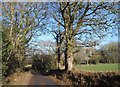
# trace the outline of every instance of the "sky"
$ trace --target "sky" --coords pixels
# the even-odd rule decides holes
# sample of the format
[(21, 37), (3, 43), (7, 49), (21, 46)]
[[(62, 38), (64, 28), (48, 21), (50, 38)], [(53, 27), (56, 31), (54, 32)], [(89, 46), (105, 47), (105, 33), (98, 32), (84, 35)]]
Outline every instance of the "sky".
[[(97, 47), (96, 45), (96, 49), (98, 49), (102, 46), (109, 43), (114, 42), (118, 42), (118, 36), (117, 35), (112, 37), (110, 36), (112, 35), (107, 35), (107, 37), (101, 40), (100, 39), (100, 43)], [(45, 41), (51, 41), (55, 42), (55, 40), (53, 36), (51, 35), (53, 34), (49, 34), (45, 35), (37, 36), (38, 37), (34, 38), (36, 42)], [(114, 32), (115, 31), (111, 32), (114, 33)], [(112, 16), (111, 15), (111, 17), (112, 17)], [(117, 30), (117, 29), (116, 28), (116, 30)]]
[[(105, 44), (111, 42), (117, 42), (118, 40), (118, 36), (114, 36), (114, 37), (109, 36), (107, 37), (101, 41), (101, 44)], [(46, 34), (48, 35), (42, 35), (37, 37), (36, 40), (41, 41), (41, 40), (45, 41), (50, 40), (54, 40), (54, 37), (50, 34)]]
[[(100, 42), (99, 46), (96, 47), (99, 48), (101, 46), (111, 42), (118, 42), (118, 36), (115, 36), (111, 37), (110, 35), (106, 35), (108, 36), (100, 41), (101, 43)], [(47, 40), (51, 41), (55, 41), (53, 36), (49, 34), (45, 35), (39, 36), (35, 39), (38, 41), (42, 41), (40, 40), (44, 41), (48, 41)], [(110, 18), (111, 18), (115, 15), (108, 15), (108, 20), (110, 20)], [(115, 31), (111, 32), (114, 33), (114, 32)], [(116, 29), (117, 31), (117, 28)]]
[[(109, 36), (105, 38), (100, 41), (101, 42), (98, 47), (97, 45), (96, 48), (97, 49), (98, 49), (102, 46), (109, 43), (114, 42), (118, 42), (118, 36), (114, 36), (114, 37)], [(55, 41), (54, 37), (50, 34), (46, 34), (48, 35), (42, 35), (37, 37), (36, 40), (37, 42), (44, 41)]]
[[(46, 40), (55, 41), (53, 36), (50, 34), (46, 34), (48, 35), (42, 35), (35, 38), (34, 39), (38, 42), (42, 40), (43, 41), (48, 41)], [(100, 46), (101, 46), (110, 42), (117, 42), (118, 40), (118, 36), (112, 37), (108, 36), (108, 37), (101, 41)], [(0, 12), (1, 14), (1, 9)], [(0, 0), (0, 1), (1, 1), (2, 0)], [(98, 47), (99, 49), (99, 46)]]
[[(72, 1), (72, 2), (75, 1), (82, 1), (84, 0), (0, 0), (0, 1), (9, 2), (7, 1), (12, 2), (49, 2), (47, 1), (52, 2), (59, 2)], [(119, 0), (89, 0), (91, 2), (102, 2), (100, 1), (109, 2), (119, 2)], [(84, 1), (84, 2), (88, 2), (88, 0), (85, 0)]]

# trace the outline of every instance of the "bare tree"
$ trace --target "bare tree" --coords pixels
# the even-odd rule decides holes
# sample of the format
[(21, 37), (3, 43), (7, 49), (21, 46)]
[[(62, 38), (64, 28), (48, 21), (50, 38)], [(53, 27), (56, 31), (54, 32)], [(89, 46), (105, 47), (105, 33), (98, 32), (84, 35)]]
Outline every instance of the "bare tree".
[[(59, 9), (57, 14), (52, 14), (53, 17), (64, 29), (65, 50), (65, 69), (67, 70), (71, 70), (73, 66), (73, 49), (75, 46), (74, 41), (75, 43), (75, 37), (77, 36), (79, 40), (83, 42), (86, 45), (92, 45), (97, 42), (108, 34), (108, 33), (111, 34), (111, 33), (117, 26), (114, 25), (117, 24), (118, 21), (115, 21), (115, 20), (117, 17), (116, 13), (111, 12), (111, 9), (117, 9), (117, 3), (98, 2), (97, 2), (61, 2), (58, 4), (57, 2), (55, 6), (59, 6), (55, 9)], [(108, 18), (109, 17), (111, 18)]]

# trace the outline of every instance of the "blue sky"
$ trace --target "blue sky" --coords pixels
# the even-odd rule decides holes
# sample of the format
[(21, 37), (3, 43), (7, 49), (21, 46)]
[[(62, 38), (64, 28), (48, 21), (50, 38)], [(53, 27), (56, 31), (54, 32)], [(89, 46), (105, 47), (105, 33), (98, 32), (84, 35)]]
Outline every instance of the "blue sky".
[[(111, 42), (115, 42), (118, 41), (118, 36), (110, 37), (112, 36), (107, 36), (106, 38), (102, 39), (101, 43), (104, 44)], [(37, 37), (36, 40), (41, 41), (41, 40), (45, 41), (50, 40), (54, 40), (54, 37), (50, 34), (46, 34), (48, 35), (42, 35)]]
[[(99, 48), (101, 46), (111, 42), (118, 42), (118, 36), (115, 36), (111, 37), (111, 35), (107, 35), (107, 37), (105, 38), (100, 40), (100, 42), (99, 46), (96, 47)], [(53, 34), (45, 34), (47, 35), (36, 36), (38, 37), (34, 38), (36, 42), (45, 41), (54, 41), (55, 43), (55, 40), (53, 36), (51, 35)], [(112, 33), (114, 34), (114, 30)], [(117, 27), (116, 30), (118, 30)]]
[[(107, 37), (101, 40), (100, 41), (100, 45), (96, 47), (99, 48), (99, 46), (101, 46), (111, 42), (118, 42), (118, 36), (115, 36), (111, 37), (111, 35), (107, 35)], [(55, 43), (55, 40), (53, 36), (51, 35), (53, 34), (45, 34), (47, 35), (42, 35), (35, 38), (36, 43), (37, 42), (44, 41), (54, 41)], [(115, 31), (114, 31), (112, 31), (113, 35), (116, 30), (118, 30), (118, 26)], [(109, 16), (112, 17), (112, 16), (113, 15)], [(50, 29), (52, 28), (50, 27), (49, 27)], [(108, 18), (109, 20), (109, 17)], [(53, 21), (54, 21), (54, 20), (53, 19)], [(118, 32), (117, 31), (117, 33), (118, 33)]]
[[(100, 41), (100, 43), (101, 41), (100, 46), (111, 42), (118, 42), (118, 36), (115, 36), (111, 37), (110, 35), (106, 35), (108, 36)], [(43, 36), (39, 36), (37, 39), (38, 41), (42, 40), (46, 41), (47, 40), (55, 41), (52, 35), (41, 35)], [(107, 21), (108, 19), (109, 23), (111, 23), (110, 19), (113, 18), (114, 18), (115, 15), (111, 14), (112, 15), (107, 15)], [(111, 33), (111, 30), (113, 34), (118, 30), (118, 27), (113, 28), (116, 30), (112, 31), (114, 30), (109, 29)], [(107, 12), (103, 12), (106, 13), (107, 14)]]
[[(111, 42), (118, 42), (118, 36), (114, 36), (114, 37), (109, 36), (105, 38), (100, 41), (101, 42), (99, 46), (96, 47), (99, 48), (101, 46)], [(47, 40), (51, 41), (55, 41), (54, 37), (50, 34), (46, 34), (48, 35), (42, 35), (37, 37), (36, 40), (37, 42), (44, 41), (49, 41)]]
[[(55, 41), (53, 36), (50, 34), (46, 34), (48, 35), (42, 35), (35, 38), (36, 41), (38, 42), (42, 40), (45, 41), (50, 40), (51, 41)], [(117, 42), (118, 40), (118, 36), (112, 37), (108, 36), (108, 37), (103, 40), (102, 40), (100, 45), (102, 45), (106, 44), (110, 42)], [(0, 11), (1, 13), (1, 9)], [(0, 1), (1, 1), (2, 0), (0, 0)]]

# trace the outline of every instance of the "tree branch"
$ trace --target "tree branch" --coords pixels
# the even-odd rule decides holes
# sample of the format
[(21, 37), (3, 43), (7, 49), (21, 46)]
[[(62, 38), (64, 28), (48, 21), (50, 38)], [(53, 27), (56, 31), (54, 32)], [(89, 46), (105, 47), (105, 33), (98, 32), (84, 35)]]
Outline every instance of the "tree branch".
[(65, 27), (55, 16), (54, 14), (53, 17), (59, 24), (65, 28)]
[(80, 17), (78, 21), (77, 26), (74, 31), (73, 33), (75, 34), (79, 29), (83, 19), (85, 16), (85, 15), (89, 9), (89, 2), (88, 2), (84, 12), (82, 16)]

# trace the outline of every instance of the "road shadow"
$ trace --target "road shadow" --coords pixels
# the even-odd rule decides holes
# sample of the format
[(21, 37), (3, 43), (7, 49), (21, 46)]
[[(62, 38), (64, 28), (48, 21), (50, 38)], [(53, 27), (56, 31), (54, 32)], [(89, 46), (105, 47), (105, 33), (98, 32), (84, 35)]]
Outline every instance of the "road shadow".
[(27, 87), (31, 86), (29, 87), (42, 86), (47, 86), (52, 87), (57, 85), (57, 84), (48, 78), (46, 78), (48, 77), (39, 73), (32, 73), (32, 77), (31, 77), (28, 85), (30, 85)]
[(41, 72), (43, 73), (39, 72), (35, 72), (34, 70), (31, 70), (32, 77), (31, 77), (29, 82), (28, 87), (38, 87), (42, 86), (45, 87), (43, 86), (48, 87), (59, 87), (61, 86), (56, 84), (58, 83), (56, 83), (52, 80), (48, 78), (47, 77), (47, 76), (57, 74), (64, 73), (65, 71), (64, 70), (52, 69), (52, 70), (47, 71), (49, 72)]
[(50, 75), (55, 75), (55, 74), (59, 75), (60, 74), (65, 73), (65, 70), (55, 69), (50, 69), (52, 70), (48, 70), (48, 72), (41, 72), (43, 73), (39, 72), (35, 72), (34, 70), (31, 70), (32, 77), (30, 79), (27, 87), (38, 87), (42, 86), (45, 87), (43, 86), (48, 87), (61, 87), (61, 86), (57, 84), (57, 83), (52, 80), (46, 77)]
[(44, 71), (36, 71), (33, 69), (30, 70), (31, 74), (35, 75), (36, 74), (40, 74), (45, 76), (57, 74), (57, 75), (66, 73), (68, 72), (64, 69), (52, 69)]
[(57, 75), (61, 74), (66, 73), (66, 70), (64, 69), (50, 69), (52, 70), (47, 70), (49, 71), (41, 74), (48, 76), (49, 75), (56, 75), (57, 73)]

